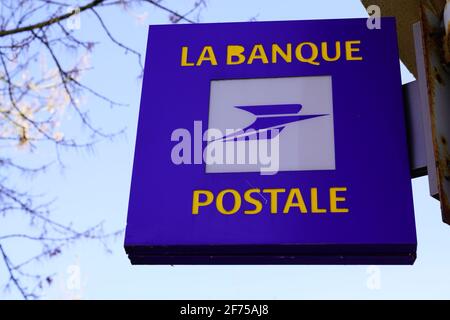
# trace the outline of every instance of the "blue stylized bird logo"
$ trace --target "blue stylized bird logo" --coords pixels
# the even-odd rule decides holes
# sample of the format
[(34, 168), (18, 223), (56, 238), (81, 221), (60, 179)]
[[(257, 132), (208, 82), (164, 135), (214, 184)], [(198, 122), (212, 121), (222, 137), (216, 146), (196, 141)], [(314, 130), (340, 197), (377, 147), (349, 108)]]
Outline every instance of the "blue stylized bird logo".
[[(277, 105), (262, 105), (240, 106), (236, 106), (234, 107), (248, 112), (256, 116), (255, 121), (242, 130), (223, 137), (216, 140), (228, 141), (243, 137), (256, 137), (256, 134), (262, 132), (270, 132), (274, 129), (277, 129), (276, 133), (269, 136), (265, 135), (265, 139), (272, 139), (289, 124), (300, 121), (320, 117), (328, 114), (302, 115), (298, 115), (302, 108), (302, 104), (279, 104)], [(246, 131), (250, 129), (250, 133)]]

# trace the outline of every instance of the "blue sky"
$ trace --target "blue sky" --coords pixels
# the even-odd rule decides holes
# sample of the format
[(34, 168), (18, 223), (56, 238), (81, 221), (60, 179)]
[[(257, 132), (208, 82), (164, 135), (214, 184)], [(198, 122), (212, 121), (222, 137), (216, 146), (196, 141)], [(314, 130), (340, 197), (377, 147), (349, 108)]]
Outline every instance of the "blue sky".
[[(374, 299), (409, 298), (450, 298), (450, 227), (441, 222), (439, 203), (428, 195), (427, 177), (413, 180), (414, 199), (419, 247), (415, 266), (385, 266), (375, 269), (362, 266), (131, 266), (124, 251), (122, 238), (109, 243), (113, 253), (106, 253), (100, 244), (82, 241), (66, 249), (63, 256), (36, 266), (48, 272), (56, 271), (56, 282), (42, 298), (123, 299), (273, 299), (351, 298)], [(33, 181), (35, 190), (44, 191), (57, 198), (54, 216), (63, 221), (74, 221), (79, 228), (87, 227), (105, 219), (108, 230), (121, 229), (125, 227), (141, 87), (139, 68), (134, 57), (112, 44), (89, 16), (82, 16), (80, 30), (76, 31), (81, 37), (97, 39), (100, 43), (91, 57), (92, 70), (83, 77), (84, 82), (111, 98), (129, 105), (112, 109), (89, 96), (86, 101), (97, 124), (109, 130), (127, 128), (126, 134), (112, 142), (104, 141), (95, 148), (94, 153), (80, 152), (67, 152), (62, 155), (66, 169), (55, 168)], [(264, 0), (210, 0), (201, 15), (202, 22), (246, 21), (253, 17), (261, 21), (366, 17), (366, 12), (357, 0), (336, 1), (332, 0), (299, 1), (293, 0), (274, 1)], [(134, 8), (127, 12), (116, 8), (101, 9), (105, 21), (116, 38), (144, 54), (146, 45), (148, 24), (168, 23), (167, 15), (156, 9), (146, 6)], [(380, 275), (380, 286), (374, 289), (367, 285), (373, 271)], [(24, 243), (17, 241), (9, 246), (16, 251), (26, 253), (29, 249)], [(148, 19), (139, 24), (133, 15), (148, 12)], [(0, 292), (0, 298), (17, 298), (16, 293)], [(411, 75), (403, 69), (403, 82), (412, 81)], [(79, 273), (81, 286), (73, 281)], [(166, 0), (167, 6), (179, 2)], [(37, 154), (37, 157), (45, 158), (46, 154)], [(0, 271), (0, 281), (4, 280)]]

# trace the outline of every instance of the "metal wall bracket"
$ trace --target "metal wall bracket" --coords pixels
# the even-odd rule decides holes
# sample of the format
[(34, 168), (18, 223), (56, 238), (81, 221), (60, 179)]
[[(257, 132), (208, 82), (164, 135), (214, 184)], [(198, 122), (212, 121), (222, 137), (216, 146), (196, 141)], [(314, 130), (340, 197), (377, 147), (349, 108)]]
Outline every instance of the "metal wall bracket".
[(415, 42), (419, 92), (423, 113), (423, 123), (425, 131), (425, 144), (427, 148), (427, 168), (431, 195), (440, 200), (443, 221), (450, 225), (450, 66), (446, 63), (445, 52), (445, 47), (449, 45), (444, 26), (442, 12), (437, 12), (429, 3), (424, 2), (420, 4), (421, 22), (414, 24), (413, 31)]
[(427, 151), (430, 147), (432, 151), (431, 138), (429, 141), (425, 141), (425, 132), (423, 118), (424, 117), (420, 97), (419, 86), (418, 81), (414, 81), (407, 84), (403, 85), (403, 96), (404, 100), (407, 135), (408, 142), (411, 177), (415, 178), (427, 175), (427, 169), (428, 165), (427, 158)]
[(428, 174), (430, 194), (441, 202), (443, 221), (450, 225), (450, 29), (450, 0), (361, 0), (365, 6), (376, 5), (380, 7), (382, 16), (395, 16), (397, 20), (398, 39), (401, 59), (418, 80), (403, 86), (410, 157), (411, 176), (416, 177)]

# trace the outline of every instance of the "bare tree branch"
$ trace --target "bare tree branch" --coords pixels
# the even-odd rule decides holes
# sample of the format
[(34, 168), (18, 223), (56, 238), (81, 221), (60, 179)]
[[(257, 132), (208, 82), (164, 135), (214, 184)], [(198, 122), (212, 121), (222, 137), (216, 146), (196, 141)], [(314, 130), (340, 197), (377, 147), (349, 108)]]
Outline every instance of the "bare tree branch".
[[(0, 0), (0, 212), (1, 226), (11, 219), (15, 222), (11, 228), (0, 229), (0, 266), (4, 266), (7, 271), (5, 289), (14, 290), (24, 299), (38, 299), (43, 289), (53, 283), (54, 274), (36, 267), (36, 262), (47, 261), (58, 256), (70, 245), (83, 240), (98, 242), (109, 252), (109, 242), (122, 234), (122, 230), (106, 232), (102, 222), (81, 230), (72, 223), (61, 222), (54, 218), (53, 204), (55, 199), (48, 200), (47, 196), (31, 193), (26, 187), (32, 185), (30, 179), (44, 172), (54, 164), (64, 167), (61, 155), (63, 148), (91, 151), (97, 142), (106, 139), (111, 139), (122, 133), (124, 129), (111, 133), (98, 128), (96, 122), (89, 117), (89, 109), (81, 102), (85, 96), (93, 97), (95, 101), (112, 107), (124, 105), (83, 83), (82, 75), (91, 69), (87, 59), (96, 46), (97, 42), (80, 38), (67, 22), (81, 14), (94, 18), (105, 33), (106, 40), (114, 44), (120, 49), (135, 56), (142, 73), (141, 53), (118, 40), (109, 28), (102, 13), (102, 8), (114, 6), (128, 11), (134, 4), (152, 6), (164, 12), (172, 23), (183, 21), (194, 24), (197, 19), (190, 17), (206, 6), (205, 0), (192, 0), (192, 6), (182, 14), (158, 0), (100, 0), (92, 1), (40, 0)], [(55, 146), (55, 159), (42, 164), (33, 154), (35, 150), (39, 150), (44, 145)], [(87, 133), (67, 135), (64, 131), (64, 119), (72, 115), (82, 128), (87, 129)], [(27, 155), (37, 163), (32, 167), (22, 164), (15, 156), (18, 148), (28, 151)], [(16, 255), (17, 251), (10, 249), (19, 242), (32, 247), (26, 257)], [(62, 52), (74, 53), (78, 59), (68, 59)], [(17, 220), (24, 224), (16, 224)]]
[(79, 7), (79, 11), (74, 10), (68, 13), (55, 17), (49, 19), (41, 22), (24, 27), (21, 27), (8, 30), (0, 30), (0, 37), (2, 37), (19, 33), (38, 29), (60, 22), (78, 13), (94, 7), (105, 1), (103, 0), (95, 0), (83, 6)]

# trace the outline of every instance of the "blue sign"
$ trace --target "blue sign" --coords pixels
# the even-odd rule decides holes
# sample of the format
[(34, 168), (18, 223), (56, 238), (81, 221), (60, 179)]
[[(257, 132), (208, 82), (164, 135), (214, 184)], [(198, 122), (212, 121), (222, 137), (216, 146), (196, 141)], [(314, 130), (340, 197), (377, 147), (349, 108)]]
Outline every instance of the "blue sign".
[(125, 240), (125, 248), (133, 264), (413, 264), (416, 253), (416, 238), (395, 22), (394, 18), (383, 18), (381, 30), (369, 30), (364, 19), (150, 26)]

